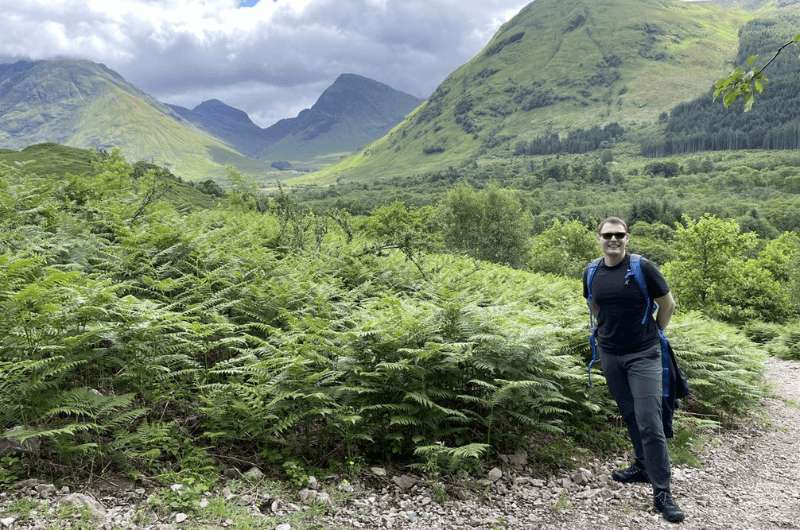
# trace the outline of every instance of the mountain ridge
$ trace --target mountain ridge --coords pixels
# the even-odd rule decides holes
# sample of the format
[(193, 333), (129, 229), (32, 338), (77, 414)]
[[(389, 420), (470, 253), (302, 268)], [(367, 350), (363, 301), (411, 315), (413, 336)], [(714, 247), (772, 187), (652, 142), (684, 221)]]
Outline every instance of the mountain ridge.
[(250, 160), (223, 142), (194, 127), (180, 122), (174, 111), (124, 79), (121, 75), (102, 64), (80, 59), (56, 59), (36, 61), (20, 61), (0, 67), (0, 146), (16, 149), (35, 144), (51, 142), (77, 147), (103, 149), (118, 147), (128, 159), (147, 160), (171, 167), (174, 172), (185, 178), (198, 179), (224, 176), (226, 164), (234, 164), (245, 170), (257, 170), (265, 166)]
[(566, 136), (567, 132), (615, 123), (645, 135), (662, 114), (682, 102), (704, 94), (715, 80), (727, 72), (735, 55), (739, 28), (756, 14), (739, 7), (726, 8), (709, 2), (690, 3), (674, 0), (535, 0), (506, 22), (477, 55), (451, 73), (437, 88), (431, 97), (389, 133), (337, 164), (296, 181), (327, 183), (340, 178), (394, 177), (461, 166), (484, 157), (511, 157), (517, 144), (553, 134)]

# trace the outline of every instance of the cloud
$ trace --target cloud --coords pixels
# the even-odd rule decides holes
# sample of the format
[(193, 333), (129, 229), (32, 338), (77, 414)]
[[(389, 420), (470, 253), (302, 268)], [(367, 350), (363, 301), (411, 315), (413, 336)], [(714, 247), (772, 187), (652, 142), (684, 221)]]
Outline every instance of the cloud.
[(499, 26), (525, 5), (527, 0), (267, 0), (242, 2), (238, 0), (25, 0), (0, 0), (0, 57), (7, 59), (29, 58), (78, 57), (105, 63), (136, 85), (163, 101), (192, 106), (212, 96), (247, 111), (258, 124), (267, 125), (309, 106), (340, 73), (349, 72), (364, 75), (424, 98), (452, 71), (477, 53)]

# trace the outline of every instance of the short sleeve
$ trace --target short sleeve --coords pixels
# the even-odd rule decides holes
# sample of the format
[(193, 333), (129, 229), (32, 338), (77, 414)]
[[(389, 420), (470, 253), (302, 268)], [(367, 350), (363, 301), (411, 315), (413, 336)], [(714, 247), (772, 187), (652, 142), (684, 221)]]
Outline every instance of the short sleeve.
[(670, 290), (665, 278), (660, 272), (656, 265), (649, 260), (643, 259), (642, 262), (642, 266), (649, 294), (653, 298), (659, 298), (669, 293)]

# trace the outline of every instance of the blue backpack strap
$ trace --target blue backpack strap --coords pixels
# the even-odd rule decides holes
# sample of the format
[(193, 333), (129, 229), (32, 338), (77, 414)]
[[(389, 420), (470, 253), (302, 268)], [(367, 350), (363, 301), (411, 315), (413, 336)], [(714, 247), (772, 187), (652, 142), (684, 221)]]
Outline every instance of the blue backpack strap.
[(603, 259), (602, 257), (594, 260), (590, 263), (587, 269), (586, 279), (587, 297), (587, 304), (589, 311), (590, 332), (589, 339), (591, 354), (591, 359), (588, 365), (588, 386), (592, 388), (592, 366), (599, 360), (598, 356), (596, 334), (597, 331), (592, 311), (592, 284), (597, 271)]
[(641, 322), (642, 326), (646, 324), (649, 317), (651, 317), (653, 309), (653, 301), (649, 293), (641, 264), (641, 256), (637, 254), (630, 254), (630, 267), (626, 275), (626, 281), (631, 275), (645, 298), (645, 310)]

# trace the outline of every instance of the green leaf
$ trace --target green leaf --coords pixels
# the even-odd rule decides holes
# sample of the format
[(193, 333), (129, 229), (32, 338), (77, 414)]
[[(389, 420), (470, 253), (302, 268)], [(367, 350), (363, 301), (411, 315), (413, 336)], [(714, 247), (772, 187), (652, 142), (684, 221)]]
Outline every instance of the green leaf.
[(800, 33), (799, 33), (795, 35), (792, 40), (794, 41), (792, 42), (800, 42)]
[(752, 66), (758, 58), (758, 55), (751, 55), (747, 57), (746, 63), (748, 66)]
[(746, 96), (744, 104), (744, 112), (748, 112), (751, 110), (755, 100), (754, 93), (750, 93)]
[(727, 108), (738, 98), (740, 94), (740, 90), (731, 90), (730, 92), (726, 93), (723, 99), (723, 105)]
[(754, 83), (754, 87), (757, 93), (762, 93), (764, 88), (763, 85), (762, 81), (759, 79), (755, 79)]

